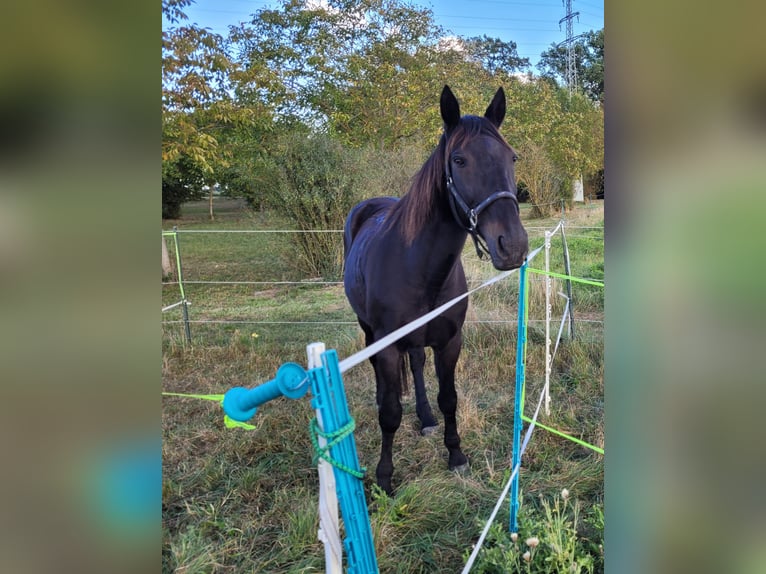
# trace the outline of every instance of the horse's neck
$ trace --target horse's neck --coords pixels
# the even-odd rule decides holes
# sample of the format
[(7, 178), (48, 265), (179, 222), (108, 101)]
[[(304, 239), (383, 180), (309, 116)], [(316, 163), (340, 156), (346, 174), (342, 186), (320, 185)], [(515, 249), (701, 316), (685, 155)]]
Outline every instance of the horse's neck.
[(446, 280), (454, 267), (460, 263), (460, 259), (468, 234), (455, 222), (451, 213), (447, 210), (437, 208), (434, 213), (414, 240), (411, 253), (418, 253), (413, 262), (423, 278), (430, 284), (438, 284)]

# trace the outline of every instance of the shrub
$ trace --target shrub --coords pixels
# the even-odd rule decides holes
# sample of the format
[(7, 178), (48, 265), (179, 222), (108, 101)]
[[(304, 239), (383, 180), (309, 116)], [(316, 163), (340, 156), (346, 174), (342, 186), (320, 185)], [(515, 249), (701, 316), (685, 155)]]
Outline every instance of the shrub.
[(570, 199), (566, 191), (566, 178), (561, 174), (547, 154), (543, 146), (529, 141), (523, 148), (523, 152), (516, 166), (516, 174), (519, 181), (523, 183), (528, 193), (529, 201), (532, 205), (532, 217), (549, 217), (556, 211), (562, 199)]
[(413, 175), (418, 171), (426, 160), (430, 151), (426, 152), (425, 147), (416, 143), (410, 143), (394, 149), (383, 149), (371, 147), (367, 147), (360, 150), (357, 156), (357, 165), (361, 171), (358, 183), (359, 187), (358, 194), (361, 199), (377, 196), (392, 196), (401, 197), (408, 191)]
[(339, 234), (314, 232), (320, 230), (338, 230), (343, 228), (346, 216), (357, 200), (356, 183), (358, 172), (354, 164), (354, 156), (339, 143), (326, 136), (295, 133), (282, 138), (272, 154), (271, 159), (275, 179), (264, 191), (264, 204), (291, 221), (297, 228), (307, 232), (288, 236), (297, 248), (297, 258), (293, 262), (302, 274), (330, 279), (339, 277), (342, 266), (342, 240)]
[(396, 150), (381, 150), (370, 147), (358, 149), (346, 147), (327, 135), (294, 133), (281, 138), (269, 157), (260, 161), (260, 169), (269, 177), (260, 177), (264, 206), (280, 214), (305, 233), (289, 235), (299, 253), (292, 263), (301, 274), (328, 279), (337, 279), (341, 276), (343, 257), (343, 244), (341, 235), (336, 233), (317, 233), (318, 230), (342, 230), (351, 207), (361, 200), (379, 195), (400, 196), (407, 191), (410, 179), (423, 162), (422, 154), (415, 145)]

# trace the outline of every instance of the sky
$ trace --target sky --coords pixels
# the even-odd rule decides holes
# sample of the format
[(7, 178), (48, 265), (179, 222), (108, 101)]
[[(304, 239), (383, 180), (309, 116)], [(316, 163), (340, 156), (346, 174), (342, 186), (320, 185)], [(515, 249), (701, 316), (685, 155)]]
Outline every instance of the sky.
[[(518, 56), (529, 58), (532, 72), (537, 73), (536, 67), (540, 54), (554, 44), (566, 39), (566, 24), (558, 21), (565, 16), (564, 0), (410, 0), (416, 5), (431, 8), (436, 22), (453, 35), (468, 37), (485, 35), (516, 43)], [(251, 20), (250, 15), (263, 7), (275, 7), (279, 5), (278, 0), (195, 0), (194, 4), (185, 8), (190, 22), (210, 29), (217, 34), (226, 35), (228, 26)], [(604, 28), (604, 15), (603, 0), (572, 0), (572, 12), (579, 12), (579, 18), (573, 19), (573, 35), (593, 30)], [(163, 18), (163, 28), (169, 26)]]

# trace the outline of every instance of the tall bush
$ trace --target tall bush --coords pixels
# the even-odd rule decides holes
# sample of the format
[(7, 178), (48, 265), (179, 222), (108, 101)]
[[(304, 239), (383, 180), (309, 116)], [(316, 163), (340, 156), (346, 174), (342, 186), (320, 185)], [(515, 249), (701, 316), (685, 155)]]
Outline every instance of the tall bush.
[(534, 142), (528, 142), (523, 146), (524, 151), (516, 165), (516, 175), (519, 181), (524, 183), (529, 195), (529, 202), (532, 206), (532, 217), (548, 217), (555, 212), (562, 199), (568, 199), (566, 185), (569, 180), (555, 165), (542, 145)]
[(412, 177), (426, 159), (426, 154), (417, 143), (405, 144), (396, 149), (381, 149), (370, 146), (355, 148), (346, 146), (332, 136), (295, 131), (280, 137), (267, 156), (260, 157), (250, 164), (255, 168), (248, 177), (258, 194), (252, 196), (251, 206), (267, 208), (283, 217), (296, 228), (306, 232), (289, 236), (294, 245), (297, 256), (289, 262), (303, 276), (337, 279), (341, 276), (343, 260), (343, 242), (340, 234), (325, 231), (343, 229), (347, 215), (355, 204), (370, 197), (385, 196), (401, 197), (407, 191)]
[(284, 137), (271, 157), (279, 177), (264, 191), (264, 202), (266, 206), (290, 220), (302, 233), (290, 235), (297, 249), (297, 258), (292, 262), (302, 274), (329, 279), (339, 278), (342, 267), (342, 239), (340, 234), (325, 231), (342, 229), (348, 212), (358, 200), (357, 184), (359, 171), (354, 160), (356, 154), (349, 150), (345, 150), (341, 144), (324, 135), (294, 133)]
[(358, 182), (359, 189), (358, 193), (361, 198), (380, 196), (388, 196), (401, 197), (408, 191), (414, 174), (418, 171), (426, 160), (431, 150), (421, 144), (413, 142), (394, 148), (381, 149), (369, 146), (358, 151), (357, 158), (357, 165), (360, 171)]

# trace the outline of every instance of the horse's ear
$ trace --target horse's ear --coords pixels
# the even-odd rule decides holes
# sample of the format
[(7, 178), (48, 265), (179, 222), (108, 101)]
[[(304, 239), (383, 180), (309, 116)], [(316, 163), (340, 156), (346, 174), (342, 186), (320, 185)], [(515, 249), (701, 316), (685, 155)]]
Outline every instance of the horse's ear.
[(450, 89), (448, 85), (445, 85), (441, 94), (440, 105), (441, 116), (443, 120), (445, 132), (449, 131), (458, 125), (460, 118), (460, 113), (459, 104), (456, 98)]
[(484, 116), (496, 127), (499, 128), (506, 114), (506, 99), (504, 91), (501, 86), (497, 91), (487, 109)]

